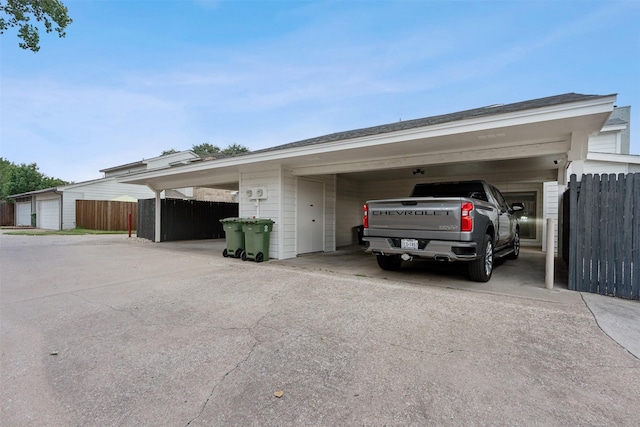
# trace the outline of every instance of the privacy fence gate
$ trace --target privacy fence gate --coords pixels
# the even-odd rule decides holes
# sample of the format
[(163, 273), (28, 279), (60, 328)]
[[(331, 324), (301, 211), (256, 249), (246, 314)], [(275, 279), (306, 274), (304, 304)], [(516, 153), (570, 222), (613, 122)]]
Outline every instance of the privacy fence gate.
[[(160, 241), (190, 240), (220, 238), (224, 237), (224, 231), (220, 219), (238, 216), (238, 204), (234, 203), (199, 201), (175, 199), (161, 199), (161, 214)], [(155, 199), (144, 199), (138, 201), (138, 221), (137, 236), (151, 240), (155, 240)]]
[(583, 175), (580, 183), (575, 175), (571, 175), (569, 188), (565, 193), (565, 219), (568, 219), (568, 243), (565, 239), (568, 257), (568, 286), (570, 290), (595, 293), (630, 299), (639, 299), (640, 287), (640, 174)]

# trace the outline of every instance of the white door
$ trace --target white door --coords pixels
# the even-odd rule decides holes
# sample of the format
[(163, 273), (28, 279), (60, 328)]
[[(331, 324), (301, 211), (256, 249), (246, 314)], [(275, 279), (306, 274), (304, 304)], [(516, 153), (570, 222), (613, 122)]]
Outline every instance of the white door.
[(44, 229), (59, 230), (60, 228), (60, 201), (56, 198), (51, 200), (42, 200), (38, 201), (38, 207), (37, 218), (38, 228)]
[(20, 203), (16, 203), (16, 226), (31, 226), (31, 202), (22, 202)]
[(297, 254), (324, 251), (324, 184), (319, 182), (300, 180), (298, 182), (298, 207), (297, 230)]

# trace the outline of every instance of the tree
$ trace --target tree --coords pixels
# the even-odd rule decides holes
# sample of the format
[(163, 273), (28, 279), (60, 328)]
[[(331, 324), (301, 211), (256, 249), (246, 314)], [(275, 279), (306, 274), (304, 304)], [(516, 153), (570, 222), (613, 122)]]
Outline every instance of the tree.
[(212, 145), (213, 144), (207, 143), (203, 143), (201, 144), (192, 146), (192, 151), (196, 154), (200, 156), (203, 156), (213, 154), (220, 153), (221, 151), (220, 147)]
[(66, 37), (65, 29), (73, 21), (68, 15), (68, 10), (60, 0), (0, 0), (0, 35), (10, 28), (18, 27), (18, 37), (23, 40), (18, 44), (22, 49), (26, 49), (36, 52), (40, 50), (39, 43), (40, 39), (38, 27), (31, 23), (34, 18), (38, 23), (42, 22), (47, 33), (53, 32), (54, 28), (60, 38)]
[(16, 194), (20, 194), (32, 191), (46, 189), (68, 184), (66, 181), (56, 178), (52, 178), (45, 175), (40, 172), (36, 163), (17, 165), (0, 158), (0, 163), (2, 170), (0, 177), (0, 192), (3, 200), (8, 196)]
[[(232, 144), (223, 149), (216, 145), (213, 145), (209, 143), (203, 143), (196, 145), (194, 144), (191, 149), (194, 153), (200, 156), (204, 156), (222, 153), (228, 156), (232, 156), (243, 153), (248, 153), (250, 150), (246, 147), (239, 144)], [(162, 156), (179, 152), (172, 148), (173, 149), (166, 150), (162, 152), (161, 156)]]
[(222, 153), (231, 156), (243, 153), (249, 152), (249, 149), (247, 147), (237, 144), (232, 144), (223, 149), (217, 146), (212, 145), (209, 143), (205, 143), (198, 145), (193, 145), (192, 149), (197, 155), (203, 156), (213, 154)]
[(250, 150), (246, 147), (238, 144), (233, 143), (235, 144), (230, 145), (221, 151), (224, 153), (230, 156), (231, 156), (243, 153), (248, 153), (249, 151)]

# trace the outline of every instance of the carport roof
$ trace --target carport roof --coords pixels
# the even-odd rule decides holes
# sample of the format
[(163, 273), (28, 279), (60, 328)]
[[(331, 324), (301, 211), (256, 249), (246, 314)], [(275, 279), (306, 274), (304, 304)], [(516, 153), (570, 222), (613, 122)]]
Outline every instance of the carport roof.
[(564, 94), (509, 104), (498, 104), (452, 113), (417, 119), (396, 122), (388, 124), (329, 134), (255, 151), (253, 153), (278, 150), (337, 141), (369, 136), (452, 122), (469, 119), (515, 112), (547, 107), (574, 102), (604, 98), (613, 95), (587, 95), (575, 93), (568, 93)]
[(577, 140), (586, 147), (586, 135), (599, 132), (613, 111), (616, 95), (590, 95), (567, 93), (559, 95), (509, 104), (498, 104), (447, 114), (334, 133), (225, 158), (199, 161), (155, 171), (142, 172), (119, 178), (119, 182), (146, 185), (157, 190), (194, 186), (218, 188), (238, 189), (239, 173), (268, 168), (286, 168), (295, 176), (335, 174), (348, 174), (355, 179), (386, 179), (380, 174), (383, 170), (393, 175), (394, 170), (427, 166), (435, 174), (448, 174), (463, 173), (481, 176), (484, 171), (493, 171), (506, 167), (520, 176), (530, 172), (531, 179), (552, 180), (558, 176), (558, 159), (566, 159), (570, 150), (580, 153), (574, 146)]

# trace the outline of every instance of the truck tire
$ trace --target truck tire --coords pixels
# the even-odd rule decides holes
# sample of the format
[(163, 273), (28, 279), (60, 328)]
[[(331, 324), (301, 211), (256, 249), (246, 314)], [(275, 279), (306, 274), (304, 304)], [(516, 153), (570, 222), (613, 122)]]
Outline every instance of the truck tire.
[(402, 260), (399, 255), (392, 255), (388, 256), (382, 255), (377, 255), (376, 257), (379, 267), (384, 270), (391, 271), (395, 271), (399, 270), (402, 263)]
[(484, 238), (483, 244), (480, 250), (480, 258), (469, 263), (469, 277), (472, 281), (481, 282), (487, 282), (491, 278), (493, 267), (493, 244), (491, 236), (487, 234)]
[(517, 228), (516, 230), (512, 244), (512, 251), (506, 258), (514, 260), (518, 258), (520, 249), (520, 240), (519, 231)]

